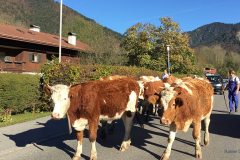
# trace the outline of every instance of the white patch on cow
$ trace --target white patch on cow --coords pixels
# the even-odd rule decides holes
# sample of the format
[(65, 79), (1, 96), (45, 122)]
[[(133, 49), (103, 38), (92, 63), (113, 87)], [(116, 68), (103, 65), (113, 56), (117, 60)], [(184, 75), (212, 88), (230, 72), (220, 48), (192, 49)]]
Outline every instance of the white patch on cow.
[(187, 90), (188, 93), (192, 95), (192, 90), (188, 88), (188, 86), (186, 84), (190, 85), (192, 88), (192, 85), (186, 82), (183, 82), (175, 86), (178, 87), (182, 88), (186, 90)]
[(162, 91), (161, 94), (162, 98), (161, 96), (161, 101), (163, 105), (164, 109), (164, 111), (167, 110), (169, 102), (170, 102), (176, 93), (176, 91), (172, 90), (175, 88), (173, 87), (167, 87), (169, 88), (164, 88), (166, 89)]
[(119, 119), (123, 116), (122, 115), (124, 112), (120, 113), (121, 114), (118, 113), (117, 112), (115, 116), (110, 118), (110, 117), (104, 115), (100, 115), (99, 120), (105, 120), (110, 121), (114, 120)]
[(68, 109), (70, 106), (70, 100), (68, 96), (69, 92), (69, 87), (65, 85), (60, 84), (50, 87), (52, 88), (51, 92), (52, 91), (51, 97), (53, 101), (53, 106), (54, 108), (53, 113), (56, 113), (60, 115), (59, 119), (60, 118), (66, 117), (65, 116), (66, 114)]
[(80, 156), (82, 153), (82, 144), (81, 146), (80, 141), (78, 141), (77, 149), (75, 155), (75, 156), (80, 157)]
[(129, 99), (126, 110), (127, 111), (135, 112), (136, 110), (135, 105), (136, 107), (137, 97), (137, 96), (135, 92), (133, 90), (129, 96)]
[(143, 94), (144, 96), (144, 82), (142, 81), (137, 81), (139, 85), (140, 89), (139, 95), (139, 99), (144, 99)]
[(183, 82), (181, 79), (178, 79), (173, 82), (173, 83), (177, 84), (177, 85)]
[(168, 83), (164, 83), (165, 88), (166, 87), (170, 87), (171, 85)]
[(200, 80), (205, 80), (202, 78), (197, 78)]
[(189, 120), (185, 122), (183, 130), (184, 132), (188, 131), (189, 128), (192, 123), (192, 120)]
[(76, 120), (75, 120), (73, 125), (72, 125), (74, 128), (75, 129), (78, 131), (83, 131), (85, 128), (87, 124), (88, 126), (88, 120), (83, 118), (81, 118)]
[(108, 78), (111, 80), (112, 80), (112, 77)]
[(103, 100), (105, 104), (107, 103), (105, 102), (107, 101)]

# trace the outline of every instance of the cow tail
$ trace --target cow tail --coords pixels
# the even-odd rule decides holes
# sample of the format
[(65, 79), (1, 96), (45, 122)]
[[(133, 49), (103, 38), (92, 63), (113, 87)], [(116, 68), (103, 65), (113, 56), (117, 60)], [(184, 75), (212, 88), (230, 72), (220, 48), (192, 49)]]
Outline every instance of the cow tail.
[(137, 110), (135, 113), (135, 116), (141, 128), (144, 128), (144, 126), (140, 118), (139, 112)]

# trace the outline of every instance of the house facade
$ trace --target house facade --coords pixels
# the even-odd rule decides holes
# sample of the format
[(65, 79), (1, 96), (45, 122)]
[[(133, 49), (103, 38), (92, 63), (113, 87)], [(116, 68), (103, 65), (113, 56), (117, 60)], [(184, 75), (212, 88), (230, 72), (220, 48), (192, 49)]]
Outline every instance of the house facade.
[[(17, 27), (7, 25), (3, 24), (0, 24), (0, 71), (15, 72), (30, 72), (39, 70), (41, 65), (45, 64), (47, 60), (52, 61), (52, 55), (55, 55), (55, 57), (59, 57), (59, 36), (44, 33), (40, 32), (40, 27), (32, 25), (31, 24), (30, 29), (25, 29)], [(76, 35), (70, 32), (68, 38), (62, 38), (61, 43), (61, 59), (69, 61), (69, 57), (76, 57), (79, 50), (84, 52), (90, 50), (90, 46), (80, 41), (76, 41)]]

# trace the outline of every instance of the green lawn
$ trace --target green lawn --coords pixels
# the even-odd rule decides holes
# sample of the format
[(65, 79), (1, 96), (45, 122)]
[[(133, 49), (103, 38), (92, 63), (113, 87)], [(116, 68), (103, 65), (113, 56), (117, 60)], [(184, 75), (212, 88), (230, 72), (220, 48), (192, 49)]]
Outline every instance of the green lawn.
[(2, 122), (0, 122), (0, 127), (3, 127), (19, 123), (24, 122), (31, 120), (33, 120), (37, 118), (45, 117), (46, 116), (51, 115), (52, 112), (36, 113), (30, 113), (28, 112), (24, 114), (11, 115), (12, 121)]

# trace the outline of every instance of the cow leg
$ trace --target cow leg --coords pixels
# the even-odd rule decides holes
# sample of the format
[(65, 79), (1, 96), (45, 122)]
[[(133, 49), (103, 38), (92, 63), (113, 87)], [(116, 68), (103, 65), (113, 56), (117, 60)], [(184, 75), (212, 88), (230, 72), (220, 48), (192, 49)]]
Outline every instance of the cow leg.
[(195, 154), (196, 158), (202, 158), (201, 145), (201, 120), (197, 120), (193, 122), (193, 130), (192, 135), (193, 133), (193, 137), (195, 140)]
[(153, 115), (155, 115), (156, 107), (155, 103), (154, 105), (153, 103)]
[(143, 101), (144, 100), (140, 99), (138, 104), (140, 109), (139, 108), (139, 113), (142, 114), (143, 110)]
[(150, 102), (146, 108), (146, 114), (145, 121), (148, 122), (150, 118), (150, 107), (151, 103)]
[(129, 118), (126, 114), (126, 112), (122, 115), (122, 119), (124, 123), (125, 127), (125, 135), (123, 141), (121, 145), (120, 151), (124, 151), (128, 149), (130, 146), (131, 141), (130, 132), (133, 124), (133, 120), (135, 113), (136, 112), (131, 112), (131, 116)]
[(89, 122), (89, 139), (92, 145), (91, 156), (90, 155), (90, 160), (97, 160), (97, 156), (96, 145), (97, 132), (98, 126), (98, 118), (97, 120), (93, 122)]
[(158, 116), (158, 104), (153, 104), (154, 112), (152, 113), (156, 116)]
[(177, 132), (177, 128), (175, 124), (176, 123), (171, 123), (170, 128), (168, 141), (168, 145), (166, 149), (162, 155), (160, 159), (161, 160), (168, 160), (170, 156), (171, 150), (172, 145), (175, 138)]
[(83, 138), (84, 130), (82, 131), (77, 131), (77, 135), (76, 133), (77, 137), (78, 143), (75, 155), (74, 156), (72, 159), (75, 160), (79, 160), (81, 156), (82, 152), (82, 142)]
[(111, 123), (111, 127), (108, 132), (110, 134), (112, 134), (114, 132), (115, 126), (115, 121), (114, 119)]
[(210, 116), (209, 116), (204, 119), (205, 127), (204, 141), (204, 143), (205, 145), (209, 145), (210, 140), (209, 139), (209, 128), (210, 120)]
[(102, 127), (101, 136), (100, 135), (101, 140), (106, 140), (106, 129), (107, 121), (103, 120), (101, 120)]

